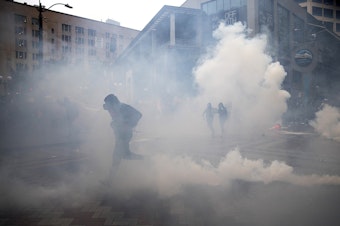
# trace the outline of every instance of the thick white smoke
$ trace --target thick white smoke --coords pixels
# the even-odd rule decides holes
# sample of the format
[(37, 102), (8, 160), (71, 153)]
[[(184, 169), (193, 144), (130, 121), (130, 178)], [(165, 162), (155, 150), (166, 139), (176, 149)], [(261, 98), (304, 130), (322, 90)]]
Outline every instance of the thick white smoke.
[[(188, 136), (191, 140), (180, 139), (182, 147), (186, 147), (189, 151), (196, 148), (192, 141), (202, 138), (202, 131), (208, 131), (202, 118), (202, 113), (207, 103), (211, 102), (215, 107), (220, 101), (228, 105), (231, 113), (227, 123), (229, 133), (266, 130), (279, 120), (286, 109), (286, 101), (289, 96), (287, 92), (281, 89), (281, 84), (286, 74), (282, 66), (278, 63), (273, 61), (266, 51), (266, 36), (259, 36), (249, 39), (245, 34), (245, 27), (240, 24), (225, 27), (221, 25), (215, 33), (218, 43), (208, 56), (201, 60), (195, 71), (196, 81), (202, 92), (194, 101), (183, 101), (182, 106), (173, 116), (167, 118), (167, 122), (159, 120), (156, 125), (154, 116), (148, 116), (146, 111), (141, 110), (144, 114), (140, 125), (137, 129), (145, 133), (145, 129), (163, 138), (165, 142), (155, 143), (144, 150), (139, 149), (146, 155), (145, 160), (123, 161), (115, 173), (111, 186), (106, 188), (111, 192), (129, 195), (136, 191), (145, 190), (157, 191), (161, 195), (166, 197), (178, 194), (187, 185), (227, 186), (234, 180), (242, 180), (269, 183), (276, 181), (281, 181), (299, 185), (332, 184), (340, 185), (340, 178), (336, 176), (320, 175), (301, 176), (294, 173), (292, 167), (282, 162), (276, 161), (266, 164), (261, 160), (251, 160), (242, 156), (238, 150), (224, 150), (226, 154), (216, 167), (207, 162), (198, 163), (189, 157), (168, 154), (168, 149), (174, 149), (172, 143), (166, 141), (167, 136)], [(93, 166), (80, 170), (79, 174), (65, 175), (65, 181), (53, 187), (36, 187), (11, 179), (9, 175), (4, 175), (4, 186), (1, 190), (4, 195), (22, 203), (21, 195), (22, 191), (19, 187), (25, 187), (26, 202), (31, 202), (48, 197), (56, 198), (60, 197), (71, 202), (90, 198), (88, 194), (104, 192), (100, 183), (106, 180), (105, 175), (109, 170), (114, 143), (113, 133), (110, 127), (110, 117), (101, 107), (103, 99), (109, 92), (95, 79), (100, 85), (92, 83), (92, 89), (74, 89), (83, 80), (72, 81), (67, 93), (65, 86), (55, 87), (55, 81), (50, 83), (50, 89), (60, 89), (64, 91), (59, 97), (68, 96), (80, 106), (79, 124), (86, 132), (83, 139), (86, 140), (79, 150), (89, 153)], [(0, 204), (6, 203), (13, 200), (0, 200)], [(211, 150), (198, 150), (207, 153)], [(48, 90), (49, 86), (43, 85)]]
[(174, 156), (166, 155), (158, 155), (150, 157), (147, 161), (124, 161), (120, 167), (116, 175), (112, 185), (112, 191), (127, 194), (142, 190), (151, 190), (156, 191), (161, 197), (167, 197), (175, 195), (181, 192), (183, 188), (189, 185), (223, 186), (227, 189), (234, 180), (242, 180), (252, 182), (261, 182), (266, 184), (279, 181), (301, 186), (309, 186), (325, 184), (336, 185), (340, 185), (340, 177), (327, 175), (299, 175), (294, 173), (292, 167), (281, 161), (273, 161), (269, 163), (265, 163), (261, 160), (253, 160), (243, 157), (237, 148), (226, 154), (217, 166), (212, 166), (209, 162), (198, 163), (189, 157)]
[[(168, 198), (180, 194), (187, 186), (194, 185), (201, 185), (214, 187), (221, 186), (227, 191), (234, 180), (242, 180), (250, 182), (260, 182), (266, 184), (277, 182), (284, 182), (300, 186), (327, 185), (340, 185), (340, 177), (333, 175), (299, 175), (294, 173), (292, 167), (281, 161), (274, 161), (266, 163), (260, 159), (256, 160), (249, 159), (241, 155), (237, 148), (226, 154), (215, 167), (208, 162), (199, 163), (187, 156), (174, 156), (167, 154), (159, 154), (152, 156), (148, 156), (143, 160), (128, 160), (122, 161), (120, 166), (116, 170), (108, 183), (108, 178), (104, 178), (95, 173), (90, 173), (85, 171), (72, 175), (65, 175), (65, 181), (52, 187), (47, 187), (36, 185), (29, 185), (18, 179), (10, 180), (8, 176), (4, 176), (2, 181), (6, 184), (0, 189), (4, 197), (0, 201), (0, 208), (4, 205), (32, 205), (39, 206), (47, 200), (54, 199), (60, 203), (75, 206), (92, 199), (105, 193), (119, 197), (128, 198), (141, 191), (148, 191), (153, 192), (163, 198)], [(24, 190), (24, 195), (21, 195)]]
[(337, 108), (329, 105), (325, 104), (321, 110), (316, 113), (316, 117), (315, 120), (311, 121), (310, 124), (318, 133), (325, 137), (329, 139), (332, 139), (337, 141), (340, 142), (340, 109)]
[(221, 25), (214, 33), (214, 37), (219, 41), (216, 46), (195, 70), (196, 81), (202, 90), (202, 95), (199, 97), (206, 102), (210, 102), (215, 106), (220, 102), (227, 104), (228, 107), (232, 106), (229, 124), (234, 130), (240, 129), (249, 131), (254, 130), (258, 131), (268, 128), (280, 120), (282, 115), (287, 110), (286, 100), (290, 97), (289, 93), (281, 89), (281, 85), (286, 75), (286, 73), (281, 65), (273, 60), (266, 52), (266, 36), (262, 35), (251, 38), (246, 37), (246, 32), (245, 28), (240, 22), (232, 26), (227, 26)]

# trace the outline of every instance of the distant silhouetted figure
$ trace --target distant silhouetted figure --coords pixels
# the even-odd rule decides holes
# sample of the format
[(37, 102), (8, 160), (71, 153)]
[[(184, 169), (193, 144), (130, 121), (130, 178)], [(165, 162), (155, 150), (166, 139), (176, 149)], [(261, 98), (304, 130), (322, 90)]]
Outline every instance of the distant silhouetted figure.
[(75, 137), (74, 138), (75, 134), (74, 122), (77, 118), (79, 114), (79, 112), (77, 104), (71, 101), (68, 97), (64, 97), (63, 102), (62, 100), (61, 104), (65, 109), (66, 123), (68, 127), (68, 137), (70, 142), (72, 142)]
[(113, 165), (120, 162), (121, 159), (138, 159), (142, 157), (132, 152), (131, 153), (129, 145), (131, 139), (133, 135), (133, 128), (136, 127), (142, 115), (140, 112), (131, 106), (120, 102), (116, 96), (110, 93), (109, 95), (105, 97), (104, 102), (103, 108), (108, 111), (112, 119), (111, 126), (114, 132), (116, 141), (113, 156)]
[(224, 126), (228, 116), (228, 112), (226, 108), (223, 104), (224, 103), (219, 103), (218, 108), (219, 120), (221, 131), (221, 136), (225, 135), (224, 134)]
[(215, 134), (213, 123), (214, 118), (214, 114), (216, 110), (212, 107), (211, 103), (208, 103), (206, 108), (204, 112), (203, 111), (203, 116), (204, 116), (207, 122), (207, 124), (211, 132), (211, 135), (214, 136)]

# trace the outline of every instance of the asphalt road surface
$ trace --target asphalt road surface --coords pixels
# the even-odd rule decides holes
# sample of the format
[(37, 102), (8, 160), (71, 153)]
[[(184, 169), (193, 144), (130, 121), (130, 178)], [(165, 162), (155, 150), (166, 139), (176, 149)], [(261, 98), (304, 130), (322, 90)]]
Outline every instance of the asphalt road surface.
[(325, 139), (313, 133), (294, 133), (282, 131), (272, 131), (267, 134), (259, 134), (250, 136), (227, 134), (223, 139), (219, 137), (214, 138), (201, 136), (171, 137), (149, 137), (142, 134), (136, 137), (132, 145), (133, 150), (145, 156), (145, 160), (133, 161), (127, 160), (118, 173), (118, 178), (107, 180), (105, 168), (109, 167), (110, 151), (99, 156), (98, 150), (89, 150), (82, 146), (77, 147), (64, 145), (47, 146), (25, 150), (15, 150), (3, 152), (1, 159), (2, 196), (1, 201), (0, 225), (196, 225), (253, 225), (265, 226), (282, 225), (340, 225), (340, 191), (340, 144), (334, 141)]

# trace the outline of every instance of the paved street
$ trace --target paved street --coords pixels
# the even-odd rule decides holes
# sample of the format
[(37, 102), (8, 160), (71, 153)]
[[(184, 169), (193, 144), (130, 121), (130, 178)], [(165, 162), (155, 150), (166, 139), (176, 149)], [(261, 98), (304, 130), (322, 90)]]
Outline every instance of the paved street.
[[(0, 225), (224, 225), (338, 225), (340, 221), (338, 210), (340, 206), (340, 166), (339, 143), (322, 138), (313, 133), (299, 133), (284, 131), (271, 131), (265, 134), (246, 136), (228, 134), (224, 139), (192, 136), (182, 137), (149, 137), (144, 134), (137, 135), (132, 145), (133, 149), (145, 156), (145, 161), (129, 161), (121, 166), (124, 177), (113, 179), (112, 183), (106, 181), (105, 161), (99, 162), (99, 154), (86, 150), (83, 146), (61, 145), (43, 146), (17, 150), (13, 149), (3, 151), (1, 159), (2, 196), (1, 201)], [(110, 158), (109, 152), (103, 157)], [(150, 188), (149, 184), (156, 189)]]

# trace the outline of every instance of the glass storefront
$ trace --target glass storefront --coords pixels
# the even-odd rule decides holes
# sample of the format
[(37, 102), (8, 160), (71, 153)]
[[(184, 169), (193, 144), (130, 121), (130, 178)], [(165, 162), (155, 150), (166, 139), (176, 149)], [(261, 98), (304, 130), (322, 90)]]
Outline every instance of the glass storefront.
[(213, 1), (209, 1), (202, 4), (202, 9), (207, 15), (211, 15), (216, 14), (223, 11), (227, 11), (233, 9), (239, 8), (247, 5), (247, 0), (211, 0)]

